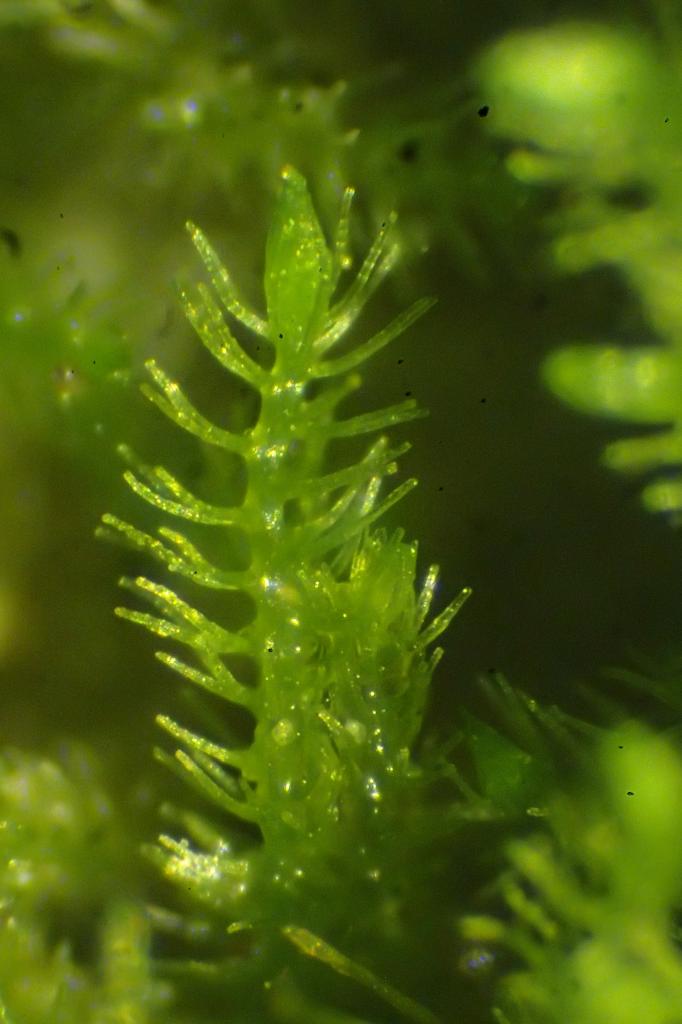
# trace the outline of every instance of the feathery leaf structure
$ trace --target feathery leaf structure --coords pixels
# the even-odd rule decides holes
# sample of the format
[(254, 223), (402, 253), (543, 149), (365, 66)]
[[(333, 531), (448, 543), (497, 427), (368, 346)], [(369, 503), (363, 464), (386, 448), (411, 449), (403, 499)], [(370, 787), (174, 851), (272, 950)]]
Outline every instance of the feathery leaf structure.
[[(446, 628), (468, 594), (467, 589), (431, 622), (426, 622), (437, 582), (437, 567), (430, 567), (422, 591), (415, 593), (417, 545), (369, 528), (416, 484), (410, 479), (379, 498), (382, 480), (395, 472), (406, 445), (392, 447), (382, 435), (357, 462), (328, 473), (322, 465), (327, 440), (376, 432), (422, 415), (412, 399), (384, 409), (337, 420), (337, 403), (359, 384), (356, 368), (413, 323), (432, 303), (421, 299), (366, 342), (334, 357), (333, 348), (355, 321), (397, 254), (387, 241), (393, 217), (385, 223), (344, 297), (334, 300), (340, 273), (348, 267), (348, 220), (352, 191), (346, 189), (333, 247), (325, 241), (303, 177), (286, 167), (266, 248), (265, 293), (268, 316), (262, 318), (246, 308), (226, 268), (201, 231), (189, 224), (191, 236), (211, 279), (212, 290), (204, 286), (182, 292), (184, 311), (210, 354), (260, 394), (261, 410), (255, 426), (238, 435), (211, 425), (153, 361), (148, 365), (153, 383), (145, 392), (171, 420), (207, 443), (237, 454), (245, 461), (248, 485), (238, 507), (211, 505), (189, 493), (184, 486), (162, 467), (146, 467), (124, 448), (129, 467), (124, 477), (136, 495), (177, 519), (219, 527), (240, 526), (251, 547), (248, 568), (229, 571), (211, 565), (181, 532), (162, 527), (157, 538), (110, 515), (104, 516), (104, 533), (117, 535), (158, 560), (171, 572), (209, 588), (249, 594), (257, 611), (249, 625), (234, 631), (212, 621), (167, 586), (143, 577), (122, 582), (152, 605), (153, 612), (118, 609), (118, 614), (189, 650), (189, 660), (160, 651), (164, 663), (200, 688), (248, 710), (257, 722), (250, 746), (232, 750), (161, 715), (157, 721), (178, 744), (174, 760), (162, 752), (220, 810), (259, 828), (263, 843), (245, 856), (224, 839), (210, 843), (207, 853), (165, 835), (156, 854), (165, 872), (241, 926), (269, 920), (280, 929), (292, 925), (292, 915), (317, 906), (307, 920), (294, 919), (324, 933), (330, 902), (300, 892), (324, 892), (330, 881), (318, 864), (348, 841), (357, 860), (358, 837), (392, 805), (394, 814), (406, 784), (419, 773), (409, 756), (421, 724), (428, 683), (441, 650), (426, 651)], [(250, 357), (230, 329), (225, 313), (275, 348), (274, 364), (268, 369)], [(255, 687), (226, 665), (233, 654), (248, 659), (258, 668)], [(206, 849), (207, 826), (185, 817), (190, 838)]]

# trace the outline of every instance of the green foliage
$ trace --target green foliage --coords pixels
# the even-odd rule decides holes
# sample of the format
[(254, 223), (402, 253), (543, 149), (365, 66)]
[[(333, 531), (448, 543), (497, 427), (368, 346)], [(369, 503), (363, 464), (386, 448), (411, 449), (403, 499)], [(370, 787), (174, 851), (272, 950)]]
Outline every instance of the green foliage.
[[(0, 800), (1, 804), (3, 859), (0, 887), (13, 904), (25, 905), (33, 910), (38, 902), (48, 906), (56, 901), (70, 904), (75, 913), (90, 900), (102, 897), (118, 844), (113, 824), (113, 813), (110, 803), (93, 777), (95, 767), (85, 753), (74, 749), (68, 752), (70, 774), (52, 761), (39, 759), (16, 751), (5, 752), (0, 763)], [(98, 856), (93, 857), (91, 844), (97, 843)]]
[[(155, 1009), (167, 1000), (167, 991), (151, 979), (148, 924), (143, 910), (124, 892), (126, 839), (114, 817), (111, 804), (98, 783), (92, 758), (80, 748), (66, 749), (62, 764), (16, 751), (6, 751), (0, 762), (0, 1021), (15, 1024), (148, 1024)], [(98, 945), (97, 966), (88, 947)], [(117, 891), (112, 891), (112, 877), (116, 879)]]
[(617, 268), (640, 299), (645, 318), (662, 343), (625, 348), (613, 343), (568, 345), (549, 356), (542, 371), (552, 391), (579, 410), (650, 426), (657, 431), (608, 444), (604, 454), (604, 464), (628, 473), (659, 472), (660, 476), (644, 488), (643, 501), (648, 509), (669, 513), (679, 522), (682, 505), (682, 397), (682, 311), (678, 283), (682, 269), (679, 251), (679, 228), (682, 206), (678, 172), (679, 142), (676, 128), (682, 119), (679, 85), (679, 53), (668, 53), (642, 32), (588, 23), (569, 23), (531, 32), (512, 33), (490, 49), (480, 61), (479, 76), (491, 104), (490, 130), (516, 143), (507, 163), (511, 172), (524, 182), (562, 188), (568, 197), (550, 219), (556, 267), (571, 274), (606, 265)]
[(682, 954), (674, 938), (673, 923), (682, 895), (682, 861), (680, 835), (682, 812), (682, 761), (674, 747), (631, 723), (606, 733), (598, 743), (594, 763), (582, 771), (581, 786), (554, 798), (548, 817), (549, 832), (513, 841), (508, 847), (509, 871), (500, 881), (500, 889), (512, 916), (510, 922), (484, 917), (468, 917), (461, 923), (464, 934), (472, 940), (503, 944), (525, 962), (525, 970), (510, 973), (502, 981), (502, 1009), (498, 1009), (498, 1021), (588, 1024), (611, 1020), (624, 1024), (638, 1024), (643, 1020), (664, 1023), (674, 1020), (682, 1002)]
[[(405, 863), (415, 862), (451, 824), (429, 809), (426, 778), (410, 754), (421, 727), (429, 682), (442, 650), (428, 651), (462, 605), (468, 590), (428, 622), (438, 571), (432, 566), (419, 593), (415, 593), (417, 546), (371, 526), (415, 485), (410, 479), (379, 500), (380, 485), (405, 447), (390, 449), (383, 435), (358, 460), (331, 471), (323, 462), (328, 441), (373, 433), (422, 414), (412, 399), (381, 410), (337, 419), (336, 406), (360, 384), (356, 369), (422, 315), (431, 303), (421, 299), (368, 340), (335, 356), (332, 351), (360, 315), (366, 299), (396, 259), (387, 220), (345, 295), (333, 298), (341, 272), (351, 264), (347, 248), (350, 189), (345, 194), (332, 249), (325, 241), (303, 177), (287, 167), (267, 240), (264, 279), (267, 319), (245, 307), (227, 271), (199, 228), (188, 226), (213, 284), (182, 292), (184, 310), (207, 349), (223, 367), (259, 393), (257, 423), (240, 433), (211, 425), (153, 360), (147, 365), (154, 384), (144, 392), (171, 420), (204, 442), (242, 460), (248, 481), (241, 504), (224, 507), (199, 500), (163, 468), (149, 468), (124, 449), (134, 468), (124, 474), (132, 490), (165, 513), (222, 531), (221, 565), (208, 561), (186, 534), (162, 525), (158, 539), (108, 514), (101, 533), (120, 536), (174, 573), (208, 589), (246, 594), (254, 609), (250, 622), (236, 629), (215, 621), (167, 587), (142, 576), (122, 584), (151, 603), (157, 614), (121, 608), (117, 613), (190, 650), (191, 663), (165, 651), (157, 655), (164, 663), (206, 691), (249, 713), (255, 722), (251, 744), (236, 747), (196, 734), (163, 715), (158, 721), (180, 744), (174, 759), (197, 789), (230, 817), (257, 828), (259, 841), (246, 849), (201, 819), (179, 816), (202, 849), (164, 835), (156, 858), (168, 876), (219, 915), (232, 931), (254, 929), (260, 958), (270, 971), (280, 931), (305, 952), (368, 985), (372, 974), (326, 945), (326, 936), (350, 937), (347, 905), (327, 898), (337, 885), (363, 909), (362, 921), (353, 923), (354, 942), (361, 947), (374, 935), (392, 943), (411, 940), (399, 922), (404, 910), (399, 904), (382, 924), (385, 893), (399, 886)], [(369, 986), (414, 1019), (431, 1019), (384, 981)], [(248, 545), (246, 568), (228, 564), (236, 529)], [(217, 301), (236, 323), (258, 336), (255, 348), (237, 340)]]
[[(609, 443), (603, 454), (603, 465), (629, 473), (659, 472), (659, 477), (644, 487), (642, 497), (645, 507), (652, 511), (669, 514), (674, 525), (682, 522), (682, 478), (678, 467), (682, 457), (682, 350), (678, 347), (625, 350), (615, 347), (594, 347), (578, 346), (564, 349), (549, 358), (544, 368), (545, 379), (554, 392), (578, 409), (650, 426), (655, 432)], [(663, 423), (671, 424), (664, 430), (660, 429)]]
[(100, 1024), (146, 1024), (156, 1017), (156, 1011), (167, 1002), (168, 991), (152, 980), (149, 952), (149, 927), (143, 912), (139, 907), (121, 902), (111, 910), (101, 929), (99, 962), (96, 970), (76, 963), (66, 942), (55, 946), (39, 923), (3, 912), (3, 926), (0, 940), (1, 974), (0, 1019), (8, 1024)]
[[(379, 282), (408, 293), (416, 284), (409, 258), (435, 248), (424, 267), (450, 301), (440, 320), (458, 324), (458, 345), (438, 352), (439, 387), (463, 434), (438, 429), (426, 451), (435, 463), (449, 444), (465, 474), (485, 472), (469, 392), (481, 318), (459, 309), (462, 268), (487, 298), (486, 258), (525, 281), (538, 270), (533, 258), (519, 260), (551, 188), (555, 265), (570, 273), (615, 266), (638, 297), (656, 343), (567, 345), (544, 366), (551, 387), (578, 407), (668, 431), (609, 445), (606, 459), (624, 469), (678, 474), (682, 327), (679, 300), (679, 35), (672, 3), (660, 0), (665, 36), (583, 22), (509, 34), (479, 62), (480, 98), (462, 87), (467, 54), (488, 30), (473, 3), (466, 33), (448, 5), (268, 0), (239, 5), (207, 0), (0, 0), (1, 221), (0, 226), (0, 641), (5, 737), (85, 729), (98, 735), (127, 818), (120, 822), (89, 758), (73, 748), (55, 761), (5, 750), (0, 756), (0, 1021), (18, 1024), (377, 1024), (488, 1021), (541, 1024), (675, 1020), (680, 1000), (680, 763), (672, 746), (632, 726), (586, 746), (591, 729), (515, 690), (489, 669), (495, 727), (480, 710), (432, 715), (433, 732), (423, 729), (440, 636), (469, 591), (441, 611), (435, 566), (418, 581), (417, 545), (378, 523), (416, 482), (386, 488), (408, 446), (386, 440), (383, 431), (422, 414), (412, 400), (366, 413), (356, 401), (360, 369), (429, 308), (422, 299), (364, 342), (354, 333)], [(164, 668), (141, 677), (138, 653), (126, 630), (109, 630), (107, 581), (114, 561), (133, 606), (117, 611), (164, 641), (158, 660), (180, 676), (182, 711), (166, 693)], [(105, 516), (102, 530), (134, 551), (89, 547), (91, 509), (111, 507), (111, 442), (125, 433), (125, 477), (140, 510)], [(173, 273), (186, 277), (179, 218), (185, 217), (211, 283), (181, 287), (180, 303), (206, 350), (195, 356), (167, 287)], [(444, 504), (449, 542), (471, 537), (474, 579), (497, 543), (479, 540), (464, 478), (454, 507)], [(145, 766), (147, 715), (166, 707), (157, 720), (176, 750), (156, 752), (196, 797)], [(658, 669), (620, 677), (679, 714), (679, 672), (667, 683)], [(147, 361), (149, 400), (183, 429), (175, 435), (118, 386)], [(507, 456), (517, 428), (502, 416), (490, 430), (521, 504), (531, 490)], [(356, 277), (339, 293), (355, 244), (379, 213), (394, 206)], [(682, 516), (682, 484), (673, 476), (646, 486), (648, 505)], [(500, 148), (480, 144), (481, 125), (513, 143), (506, 180), (497, 180)], [(159, 804), (166, 834), (147, 852), (158, 872), (136, 856)], [(429, 484), (418, 526), (434, 542), (439, 523)], [(409, 367), (411, 393), (433, 373), (422, 353)], [(270, 222), (263, 275), (260, 246), (281, 165), (287, 166)], [(486, 379), (510, 380), (482, 337)], [(351, 228), (349, 180), (362, 182), (362, 215)], [(497, 490), (485, 490), (483, 517), (494, 521)], [(147, 556), (157, 559), (155, 578), (136, 575)], [(263, 277), (264, 312), (253, 312), (252, 301)], [(160, 445), (150, 466), (132, 452)], [(341, 217), (330, 241), (323, 231), (341, 204)], [(542, 575), (549, 562), (533, 537)], [(215, 250), (230, 252), (229, 273)]]

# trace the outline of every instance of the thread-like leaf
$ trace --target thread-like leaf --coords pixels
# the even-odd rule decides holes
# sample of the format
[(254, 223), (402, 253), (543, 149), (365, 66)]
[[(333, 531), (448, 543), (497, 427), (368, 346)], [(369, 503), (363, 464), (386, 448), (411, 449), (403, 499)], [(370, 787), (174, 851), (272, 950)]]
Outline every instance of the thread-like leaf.
[(435, 303), (434, 299), (424, 298), (418, 300), (410, 307), (398, 316), (388, 325), (367, 341), (350, 352), (346, 355), (322, 361), (318, 364), (317, 371), (320, 376), (329, 376), (347, 372), (355, 368), (391, 342), (428, 311)]
[(303, 953), (324, 963), (340, 974), (350, 978), (367, 987), (405, 1017), (420, 1024), (439, 1024), (438, 1018), (426, 1008), (379, 978), (371, 971), (342, 953), (307, 929), (295, 926), (287, 926), (282, 929), (284, 935)]
[(199, 751), (221, 763), (233, 768), (242, 769), (247, 757), (234, 750), (230, 750), (182, 727), (172, 719), (165, 715), (157, 715), (156, 720), (157, 724), (176, 739), (195, 751)]
[[(176, 657), (160, 650), (156, 655), (159, 661), (199, 686), (215, 695), (247, 707), (254, 707), (257, 703), (257, 699), (252, 691), (238, 682), (232, 674), (224, 666), (220, 666), (214, 674), (207, 674), (187, 664)], [(132, 620), (140, 623), (140, 617)], [(126, 618), (133, 618), (129, 613)]]
[(317, 557), (341, 545), (357, 535), (381, 517), (386, 511), (409, 493), (417, 484), (417, 480), (412, 478), (395, 488), (380, 505), (355, 517), (351, 517), (348, 522), (342, 522), (312, 545), (312, 550)]
[(167, 417), (181, 427), (205, 442), (235, 453), (240, 454), (247, 450), (247, 442), (245, 438), (217, 427), (200, 414), (188, 400), (177, 383), (171, 380), (157, 365), (154, 360), (150, 360), (145, 364), (159, 390), (155, 390), (147, 385), (142, 385), (142, 391)]
[(247, 822), (256, 823), (258, 819), (257, 811), (245, 802), (230, 795), (225, 785), (224, 776), (220, 780), (220, 784), (206, 771), (206, 765), (201, 766), (198, 762), (199, 756), (194, 759), (181, 750), (176, 750), (175, 755), (176, 759), (195, 784), (197, 790), (222, 809)]
[(368, 413), (358, 415), (345, 420), (332, 421), (325, 431), (329, 437), (350, 437), (381, 430), (413, 419), (422, 418), (427, 415), (426, 410), (420, 409), (412, 398), (404, 402)]
[(200, 283), (194, 300), (186, 290), (180, 292), (184, 311), (187, 317), (207, 349), (221, 365), (242, 378), (256, 388), (262, 387), (269, 375), (253, 360), (245, 352), (234, 337), (226, 324), (221, 310), (214, 301), (210, 292), (204, 285)]
[(418, 640), (418, 648), (424, 649), (446, 630), (452, 620), (457, 614), (471, 595), (472, 591), (470, 587), (465, 587), (455, 599), (437, 616), (430, 623), (420, 634)]
[(230, 276), (227, 270), (201, 230), (189, 220), (186, 225), (191, 238), (210, 275), (212, 283), (218, 296), (225, 307), (237, 320), (256, 333), (264, 337), (268, 336), (267, 324), (245, 305), (240, 299)]

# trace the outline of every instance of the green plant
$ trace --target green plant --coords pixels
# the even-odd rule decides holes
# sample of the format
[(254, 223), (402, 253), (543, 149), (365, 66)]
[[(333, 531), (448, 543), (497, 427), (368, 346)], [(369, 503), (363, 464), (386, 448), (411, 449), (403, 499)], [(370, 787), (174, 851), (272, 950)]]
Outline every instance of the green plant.
[(682, 519), (682, 311), (677, 284), (682, 268), (679, 252), (679, 228), (682, 206), (677, 172), (679, 145), (675, 127), (682, 115), (679, 97), (679, 60), (675, 48), (635, 30), (585, 22), (568, 22), (537, 30), (511, 33), (486, 51), (478, 65), (479, 82), (491, 107), (490, 130), (515, 143), (507, 164), (513, 176), (526, 183), (561, 189), (561, 199), (549, 220), (554, 263), (562, 272), (578, 273), (609, 265), (618, 269), (641, 302), (647, 324), (662, 344), (643, 339), (631, 349), (615, 343), (567, 345), (552, 353), (543, 364), (543, 377), (553, 392), (579, 410), (650, 426), (657, 432), (610, 442), (603, 453), (604, 465), (629, 473), (658, 472), (645, 486), (642, 500), (649, 510), (668, 513), (676, 523)]
[(59, 761), (14, 750), (4, 751), (0, 764), (0, 1020), (8, 1024), (147, 1024), (167, 1001), (169, 990), (152, 979), (148, 918), (135, 896), (126, 863), (132, 852), (111, 803), (101, 787), (94, 759), (79, 746), (64, 746)]
[(508, 845), (509, 867), (498, 884), (507, 907), (507, 918), (466, 917), (461, 928), (469, 940), (506, 946), (525, 965), (502, 978), (496, 1015), (498, 1022), (589, 1024), (610, 1020), (630, 1024), (645, 1020), (666, 1023), (678, 1019), (682, 996), (682, 959), (673, 919), (682, 897), (679, 822), (682, 809), (682, 762), (673, 745), (630, 722), (603, 733), (569, 786), (555, 792), (547, 815), (547, 829), (528, 838), (517, 838)]
[[(386, 220), (352, 284), (338, 301), (333, 298), (340, 275), (349, 266), (348, 219), (352, 190), (346, 189), (332, 250), (327, 245), (302, 176), (286, 167), (267, 242), (265, 266), (266, 320), (244, 306), (228, 273), (201, 231), (190, 224), (191, 237), (210, 275), (214, 291), (203, 285), (181, 292), (184, 309), (201, 340), (220, 365), (257, 393), (259, 409), (255, 423), (241, 432), (230, 432), (207, 421), (153, 360), (147, 364), (154, 386), (143, 385), (145, 393), (178, 426), (242, 462), (248, 478), (242, 502), (220, 507), (193, 496), (166, 469), (146, 467), (124, 447), (131, 468), (124, 475), (132, 490), (165, 513), (221, 532), (215, 561), (207, 559), (189, 536), (163, 525), (155, 538), (112, 515), (104, 515), (102, 534), (120, 537), (197, 586), (246, 595), (252, 605), (250, 620), (239, 628), (215, 620), (162, 584), (141, 576), (122, 584), (151, 603), (157, 614), (121, 608), (116, 613), (191, 651), (191, 663), (166, 650), (157, 656), (180, 675), (251, 716), (254, 735), (246, 746), (196, 734), (163, 715), (158, 721), (180, 745), (173, 764), (227, 816), (255, 829), (247, 845), (199, 817), (179, 814), (193, 841), (163, 836), (156, 857), (166, 875), (208, 906), (234, 932), (249, 929), (266, 973), (281, 959), (284, 940), (371, 987), (396, 1008), (420, 1021), (432, 1015), (327, 943), (331, 938), (365, 955), (378, 936), (393, 947), (409, 938), (400, 901), (386, 920), (386, 892), (401, 888), (406, 863), (414, 863), (453, 822), (436, 814), (428, 798), (428, 777), (411, 754), (422, 724), (429, 682), (442, 650), (428, 651), (464, 602), (466, 590), (428, 623), (438, 572), (434, 565), (415, 594), (417, 546), (372, 525), (417, 483), (409, 479), (379, 500), (380, 485), (407, 446), (391, 448), (382, 435), (363, 456), (341, 468), (324, 466), (327, 442), (372, 433), (422, 415), (413, 399), (372, 412), (337, 419), (336, 406), (361, 383), (356, 369), (428, 310), (432, 300), (420, 299), (370, 339), (334, 356), (333, 349), (356, 321), (369, 295), (391, 267), (397, 254), (388, 237), (393, 219)], [(226, 322), (224, 312), (258, 339), (240, 343)], [(347, 899), (364, 907), (361, 922), (348, 913)], [(345, 900), (331, 899), (329, 893), (342, 884)]]
[[(613, 304), (608, 339), (640, 326), (636, 298), (652, 330), (629, 352), (612, 343), (562, 349), (544, 367), (552, 389), (583, 408), (661, 426), (667, 434), (612, 446), (628, 464), (679, 474), (680, 338), (677, 148), (679, 39), (671, 0), (659, 0), (668, 42), (631, 28), (581, 23), (510, 33), (479, 64), (480, 97), (464, 89), (460, 72), (488, 30), (475, 2), (463, 33), (461, 5), (264, 0), (238, 5), (208, 0), (0, 0), (3, 211), (0, 226), (0, 426), (0, 662), (5, 742), (35, 744), (66, 729), (102, 747), (111, 803), (89, 762), (0, 751), (0, 1021), (12, 1024), (484, 1024), (677, 1022), (680, 993), (680, 753), (637, 727), (614, 730), (609, 697), (568, 688), (567, 706), (587, 698), (610, 720), (606, 735), (541, 700), (570, 677), (574, 649), (588, 672), (601, 659), (589, 642), (616, 618), (620, 633), (605, 645), (614, 662), (630, 629), (620, 596), (615, 616), (600, 598), (601, 563), (633, 582), (613, 504), (606, 523), (617, 557), (572, 565), (581, 542), (568, 524), (587, 504), (581, 487), (566, 487), (563, 459), (553, 477), (552, 407), (522, 387), (534, 373), (533, 330), (558, 315), (559, 284), (537, 294), (536, 213), (548, 209), (557, 268), (592, 273), (577, 285), (599, 304), (608, 264), (631, 284), (634, 298)], [(406, 447), (382, 434), (422, 413), (411, 401), (367, 414), (355, 393), (364, 361), (393, 368), (376, 391), (433, 388), (437, 422), (417, 470), (425, 485), (419, 529), (488, 591), (482, 634), (464, 631), (464, 659), (426, 713), (439, 636), (468, 591), (443, 610), (434, 567), (419, 582), (417, 547), (383, 525), (415, 481), (389, 489)], [(380, 350), (428, 308), (423, 299), (368, 341), (372, 293), (418, 289), (422, 271), (448, 303), (434, 329), (457, 321), (457, 345), (437, 336), (404, 361)], [(654, 655), (642, 673), (619, 673), (650, 720), (680, 716), (679, 669), (665, 676)], [(361, 182), (366, 219), (395, 207), (346, 295), (335, 293), (351, 263), (348, 181)], [(127, 605), (119, 614), (158, 637), (160, 666), (146, 673), (127, 623), (111, 628), (110, 570), (126, 574)], [(128, 491), (100, 531), (133, 551), (95, 545), (89, 533), (93, 507), (111, 509), (116, 479), (105, 456), (125, 430)], [(178, 210), (203, 226), (189, 230), (211, 282), (167, 296), (172, 269), (186, 276)], [(646, 560), (647, 521), (640, 518), (645, 597), (653, 621), (668, 602), (659, 566)], [(254, 313), (240, 297), (258, 295), (260, 246), (281, 165), (286, 167), (265, 257), (265, 314)], [(490, 668), (473, 694), (466, 662), (507, 664), (512, 640), (528, 698)], [(181, 431), (118, 386), (151, 356), (146, 395)], [(480, 126), (513, 141), (509, 176), (499, 178), (500, 148), (482, 143)], [(677, 513), (682, 491), (657, 478), (644, 496)], [(154, 713), (166, 734), (157, 774), (147, 753)], [(164, 835), (139, 855), (159, 809)], [(547, 349), (560, 347), (566, 331), (555, 318)], [(342, 207), (332, 244), (321, 229)], [(205, 235), (231, 256), (229, 275)], [(192, 347), (181, 304), (203, 345)], [(171, 667), (180, 693), (165, 691)], [(598, 511), (586, 532), (598, 539)]]

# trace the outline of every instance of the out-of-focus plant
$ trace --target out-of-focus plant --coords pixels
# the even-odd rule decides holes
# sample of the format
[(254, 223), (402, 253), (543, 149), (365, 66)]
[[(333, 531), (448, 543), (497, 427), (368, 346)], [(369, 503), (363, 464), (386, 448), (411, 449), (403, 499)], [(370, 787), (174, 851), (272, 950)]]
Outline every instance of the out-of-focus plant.
[(557, 209), (548, 222), (556, 267), (571, 274), (606, 265), (617, 268), (640, 300), (644, 316), (658, 340), (627, 349), (613, 342), (563, 347), (548, 358), (542, 372), (552, 391), (578, 409), (653, 427), (657, 431), (608, 444), (604, 454), (604, 464), (631, 473), (659, 471), (657, 477), (644, 488), (643, 501), (650, 510), (669, 512), (679, 522), (682, 504), (682, 325), (680, 227), (682, 220), (682, 194), (679, 187), (681, 106), (679, 52), (639, 30), (588, 23), (562, 23), (550, 28), (509, 34), (483, 54), (478, 70), (480, 87), (491, 109), (485, 124), (497, 135), (513, 143), (507, 167), (522, 182), (553, 187), (559, 194)]
[(462, 930), (468, 940), (507, 947), (523, 964), (523, 968), (510, 971), (501, 982), (497, 1021), (518, 1023), (596, 1024), (608, 1020), (636, 1024), (643, 1020), (664, 1024), (676, 1019), (682, 1002), (682, 954), (674, 925), (682, 897), (682, 760), (673, 746), (632, 723), (605, 733), (598, 743), (595, 758), (563, 796), (555, 796), (548, 811), (546, 832), (512, 842), (508, 847), (509, 871), (500, 879), (499, 889), (507, 906), (507, 919), (481, 916), (463, 919)]
[[(12, 1024), (148, 1024), (152, 1013), (167, 1001), (167, 988), (152, 980), (149, 953), (149, 928), (144, 910), (135, 899), (133, 883), (125, 892), (129, 858), (128, 841), (97, 778), (94, 759), (81, 748), (72, 746), (63, 750), (62, 763), (9, 749), (0, 759), (0, 1020)], [(112, 893), (112, 877), (117, 881)]]

